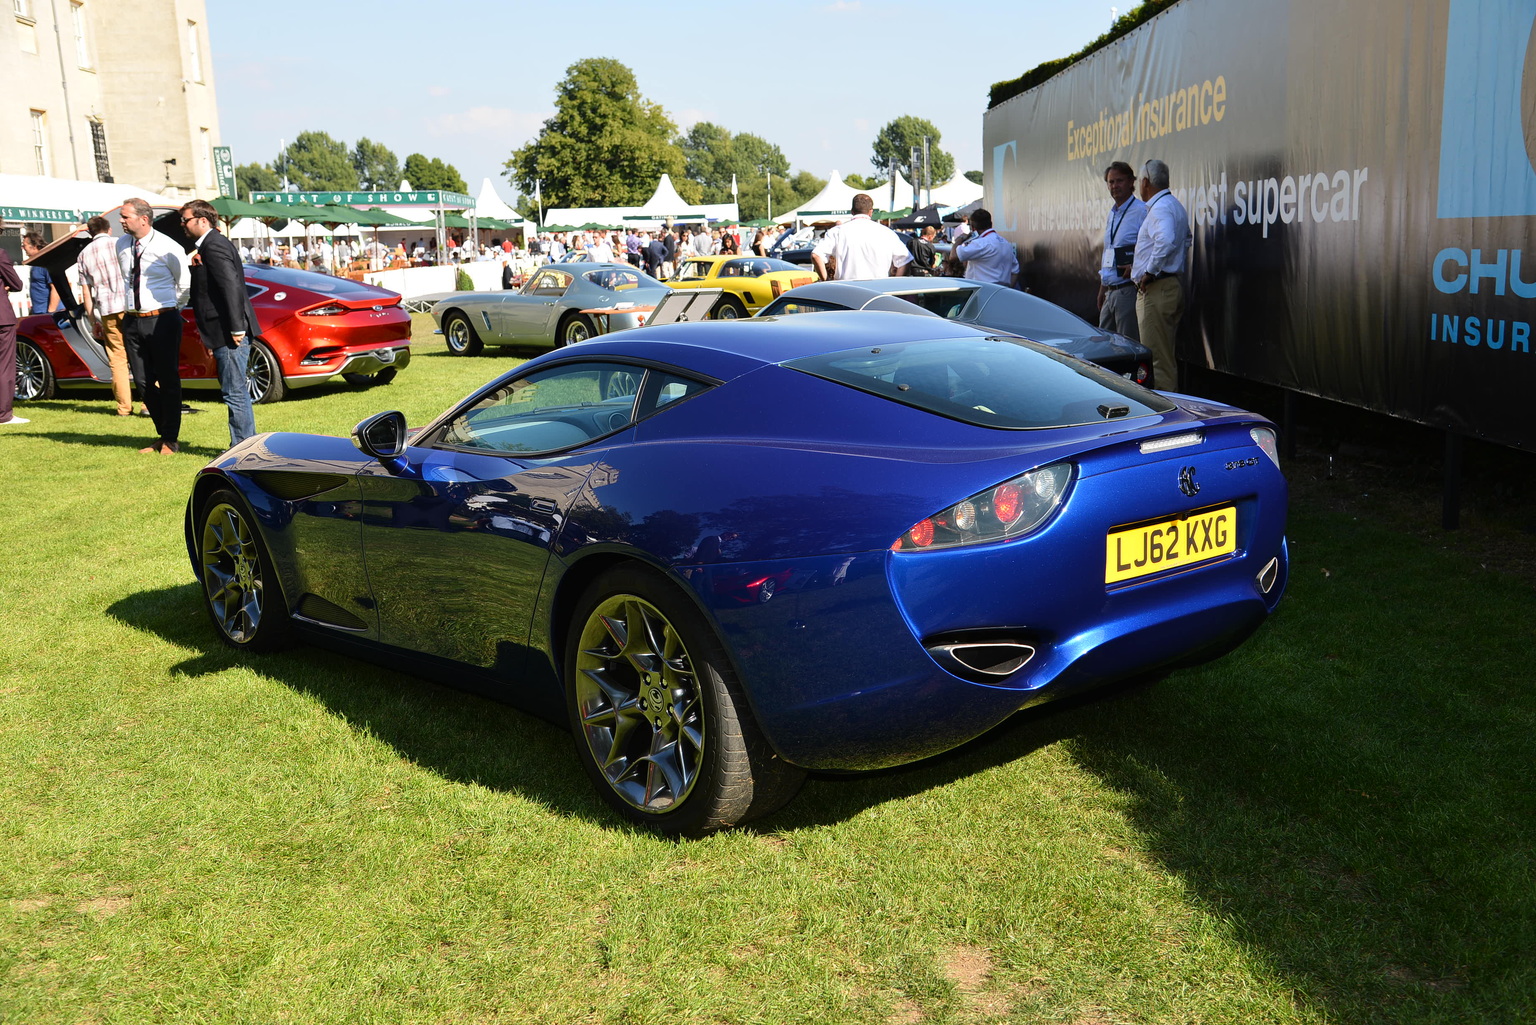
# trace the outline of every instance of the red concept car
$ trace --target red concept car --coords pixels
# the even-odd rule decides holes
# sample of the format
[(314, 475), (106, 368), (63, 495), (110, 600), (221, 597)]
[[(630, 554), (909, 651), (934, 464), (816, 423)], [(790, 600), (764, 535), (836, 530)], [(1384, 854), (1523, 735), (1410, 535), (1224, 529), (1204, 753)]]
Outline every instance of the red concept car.
[[(280, 267), (246, 265), (244, 274), (261, 329), (253, 348), (248, 374), (252, 400), (259, 403), (281, 400), (290, 389), (321, 383), (339, 375), (353, 384), (386, 383), (410, 362), (411, 320), (397, 293), (343, 278)], [(16, 400), (25, 401), (53, 398), (61, 388), (106, 386), (111, 378), (107, 353), (96, 337), (66, 274), (89, 239), (81, 232), (52, 244), (27, 263), (46, 266), (67, 309), (23, 318), (18, 325)], [(190, 307), (181, 312), (184, 322), (179, 368), (184, 389), (218, 389), (214, 356), (201, 344)], [(157, 210), (156, 229), (186, 244), (174, 211)], [(116, 225), (116, 209), (104, 215)]]

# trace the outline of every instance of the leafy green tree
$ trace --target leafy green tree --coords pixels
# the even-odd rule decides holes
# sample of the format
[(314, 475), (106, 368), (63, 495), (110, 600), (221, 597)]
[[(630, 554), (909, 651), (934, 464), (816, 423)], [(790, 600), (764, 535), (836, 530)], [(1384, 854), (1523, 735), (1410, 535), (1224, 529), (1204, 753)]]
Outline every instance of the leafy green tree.
[(641, 95), (632, 70), (612, 58), (587, 58), (572, 64), (556, 89), (555, 114), (545, 122), (539, 136), (513, 153), (504, 166), (509, 182), (528, 195), (539, 181), (545, 207), (617, 206), (639, 204), (649, 198), (662, 172), (670, 174), (682, 198), (697, 203), (701, 188), (686, 175), (686, 162), (682, 149), (672, 142), (677, 128), (664, 109)]
[(443, 162), (440, 158), (428, 158), (418, 152), (407, 156), (402, 172), (402, 177), (410, 182), (414, 189), (440, 190), (467, 193), (468, 186), (456, 168)]
[(818, 177), (807, 171), (801, 171), (792, 177), (791, 184), (796, 194), (795, 205), (800, 205), (813, 197), (827, 186), (827, 180)]
[(737, 198), (743, 220), (766, 216), (768, 188), (767, 176), (771, 173), (780, 179), (775, 186), (774, 209), (788, 209), (783, 200), (793, 193), (787, 181), (790, 167), (780, 148), (751, 133), (732, 134), (724, 127), (708, 122), (699, 122), (675, 142), (685, 155), (687, 178), (698, 184), (703, 203), (724, 203), (732, 200), (731, 183), (734, 175), (738, 188)]
[(733, 167), (734, 140), (728, 129), (710, 122), (698, 122), (692, 126), (687, 134), (678, 138), (674, 144), (682, 151), (685, 162), (685, 177), (700, 187), (703, 203), (729, 202), (729, 185)]
[[(768, 216), (770, 212), (767, 200), (769, 178), (753, 176), (739, 181), (738, 207), (742, 220), (753, 220)], [(814, 192), (801, 196), (795, 189), (790, 179), (784, 175), (776, 174), (772, 177), (772, 201), (771, 212), (778, 216), (793, 208), (812, 196)]]
[[(954, 176), (955, 168), (953, 157), (939, 147), (941, 133), (930, 121), (905, 114), (894, 120), (881, 129), (873, 145), (872, 165), (881, 173), (888, 173), (893, 160), (897, 169), (910, 182), (916, 182), (921, 175), (921, 150), (923, 137), (927, 135), (929, 142), (929, 166), (932, 185), (937, 185), (948, 181)], [(911, 149), (917, 148), (918, 168), (913, 170)]]
[(889, 179), (872, 176), (864, 176), (856, 174), (848, 174), (844, 180), (848, 185), (860, 191), (871, 192), (888, 184)]
[(352, 163), (351, 155), (345, 145), (324, 132), (305, 131), (300, 133), (284, 150), (275, 166), (303, 191), (354, 190), (358, 187), (358, 175)]
[(963, 172), (963, 177), (975, 184), (980, 185), (984, 184), (984, 179), (983, 172), (979, 170), (970, 170)]
[(235, 187), (239, 198), (247, 197), (251, 192), (274, 192), (280, 190), (282, 186), (281, 176), (268, 165), (255, 163), (235, 167)]
[(365, 137), (359, 139), (352, 150), (351, 159), (358, 178), (359, 188), (366, 190), (384, 190), (396, 188), (401, 178), (400, 164), (395, 154), (385, 146)]

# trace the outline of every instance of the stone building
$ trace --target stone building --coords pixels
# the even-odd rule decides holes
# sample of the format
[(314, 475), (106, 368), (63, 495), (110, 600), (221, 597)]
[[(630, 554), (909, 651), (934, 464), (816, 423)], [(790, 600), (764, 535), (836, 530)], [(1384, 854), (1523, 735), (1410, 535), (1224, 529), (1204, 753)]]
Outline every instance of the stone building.
[(214, 149), (220, 142), (205, 0), (12, 0), (13, 16), (0, 15), (0, 174), (38, 175), (83, 181), (122, 182), (156, 187), (168, 198), (216, 197)]

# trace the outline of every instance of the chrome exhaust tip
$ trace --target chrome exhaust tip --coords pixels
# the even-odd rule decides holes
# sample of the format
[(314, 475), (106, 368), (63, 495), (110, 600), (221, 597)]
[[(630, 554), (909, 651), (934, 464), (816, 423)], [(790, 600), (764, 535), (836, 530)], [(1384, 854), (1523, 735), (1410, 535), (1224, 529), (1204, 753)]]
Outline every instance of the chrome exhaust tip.
[(1263, 568), (1255, 578), (1256, 585), (1261, 593), (1267, 595), (1273, 590), (1278, 578), (1279, 561), (1278, 556), (1272, 558)]

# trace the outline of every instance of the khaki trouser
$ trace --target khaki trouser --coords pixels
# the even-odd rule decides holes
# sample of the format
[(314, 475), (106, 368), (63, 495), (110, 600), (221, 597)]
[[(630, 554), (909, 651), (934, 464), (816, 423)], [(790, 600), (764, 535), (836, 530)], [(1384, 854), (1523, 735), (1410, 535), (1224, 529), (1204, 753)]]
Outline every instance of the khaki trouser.
[(130, 415), (133, 410), (131, 395), (131, 376), (122, 327), (124, 312), (103, 314), (101, 318), (104, 344), (109, 360), (111, 370), (112, 388), (118, 415)]
[(1140, 342), (1152, 352), (1154, 360), (1154, 386), (1161, 390), (1177, 390), (1179, 386), (1175, 350), (1176, 331), (1184, 309), (1184, 299), (1182, 287), (1177, 277), (1168, 277), (1154, 281), (1138, 294), (1136, 302), (1136, 315), (1140, 336)]

